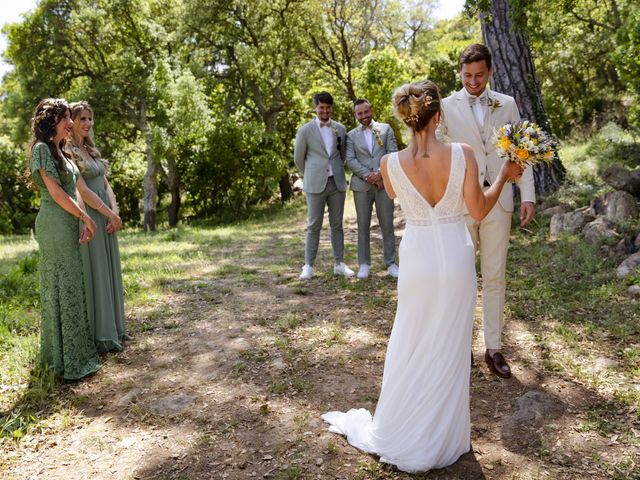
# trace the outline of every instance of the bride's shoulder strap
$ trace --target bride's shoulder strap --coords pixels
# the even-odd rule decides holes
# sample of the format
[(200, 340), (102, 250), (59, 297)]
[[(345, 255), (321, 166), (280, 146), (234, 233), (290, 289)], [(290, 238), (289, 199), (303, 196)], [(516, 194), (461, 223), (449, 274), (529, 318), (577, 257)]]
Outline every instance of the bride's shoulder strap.
[(396, 187), (399, 182), (399, 177), (398, 173), (399, 161), (398, 152), (391, 152), (388, 156), (386, 164), (387, 168), (387, 172), (390, 180), (391, 180), (391, 185), (394, 190), (397, 194)]
[(451, 167), (450, 171), (453, 176), (453, 181), (456, 185), (460, 185), (464, 182), (464, 178), (466, 170), (466, 164), (464, 152), (462, 144), (458, 143), (452, 143), (451, 162)]

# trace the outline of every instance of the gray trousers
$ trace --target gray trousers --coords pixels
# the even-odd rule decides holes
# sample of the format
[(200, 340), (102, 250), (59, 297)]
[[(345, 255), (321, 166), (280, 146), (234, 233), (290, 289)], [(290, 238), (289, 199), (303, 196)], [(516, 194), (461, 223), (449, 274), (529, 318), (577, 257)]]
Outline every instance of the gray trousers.
[(370, 244), (370, 226), (373, 206), (375, 202), (376, 213), (381, 230), (383, 241), (383, 251), (385, 264), (389, 265), (396, 262), (396, 252), (393, 222), (394, 206), (393, 200), (389, 198), (385, 190), (376, 188), (375, 190), (361, 191), (353, 191), (354, 201), (357, 215), (358, 235), (358, 260), (359, 264), (371, 265)]
[(308, 214), (306, 240), (305, 245), (305, 264), (313, 267), (317, 254), (321, 230), (323, 221), (325, 205), (328, 207), (329, 221), (331, 233), (331, 240), (335, 264), (343, 262), (344, 253), (343, 215), (346, 192), (342, 192), (337, 189), (334, 179), (330, 177), (323, 192), (316, 194), (306, 193), (307, 209)]

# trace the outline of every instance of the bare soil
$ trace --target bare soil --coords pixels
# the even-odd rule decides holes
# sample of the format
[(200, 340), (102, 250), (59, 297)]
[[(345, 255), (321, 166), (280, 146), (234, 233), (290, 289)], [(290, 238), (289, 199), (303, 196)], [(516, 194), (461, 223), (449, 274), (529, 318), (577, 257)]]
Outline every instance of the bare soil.
[[(18, 442), (3, 444), (4, 470), (0, 476), (7, 479), (240, 479), (263, 478), (290, 479), (539, 479), (615, 478), (615, 463), (622, 458), (640, 458), (639, 449), (585, 427), (596, 408), (606, 408), (609, 400), (586, 386), (562, 374), (544, 369), (542, 353), (528, 325), (507, 318), (504, 351), (513, 368), (513, 379), (503, 380), (491, 375), (483, 361), (484, 350), (478, 314), (473, 351), (475, 362), (471, 378), (472, 450), (449, 468), (416, 475), (402, 473), (349, 446), (343, 437), (329, 433), (320, 415), (329, 410), (363, 407), (374, 410), (380, 387), (385, 351), (395, 312), (395, 281), (383, 272), (377, 226), (372, 234), (374, 265), (370, 280), (344, 279), (331, 275), (331, 255), (326, 221), (315, 279), (306, 283), (298, 280), (303, 248), (304, 218), (298, 215), (280, 229), (218, 246), (214, 255), (235, 267), (220, 275), (219, 262), (200, 267), (189, 280), (168, 280), (161, 303), (127, 310), (132, 339), (123, 352), (105, 355), (102, 371), (83, 381), (60, 386), (59, 394), (73, 399), (70, 411), (52, 413), (47, 425)], [(517, 411), (515, 402), (528, 392), (540, 392), (545, 402), (541, 410)], [(352, 212), (345, 221), (346, 243), (351, 252), (351, 267), (356, 241), (355, 219)], [(402, 215), (398, 214), (398, 238), (402, 232)], [(629, 412), (619, 411), (620, 418), (629, 418)]]

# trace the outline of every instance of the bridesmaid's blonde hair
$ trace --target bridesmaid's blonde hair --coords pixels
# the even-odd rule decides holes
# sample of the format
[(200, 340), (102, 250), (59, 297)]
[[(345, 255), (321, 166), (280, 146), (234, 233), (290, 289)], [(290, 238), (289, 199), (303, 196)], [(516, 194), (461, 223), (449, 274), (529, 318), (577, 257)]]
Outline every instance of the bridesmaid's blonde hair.
[[(100, 152), (96, 147), (93, 136), (93, 129), (91, 129), (87, 137), (84, 138), (84, 146), (93, 159), (102, 163), (108, 169), (108, 161), (102, 157)], [(70, 136), (67, 143), (67, 150), (72, 156), (80, 171), (84, 172), (86, 165), (79, 151), (80, 144), (78, 146), (72, 134)], [(78, 101), (70, 104), (71, 117), (74, 122), (81, 114), (85, 110), (90, 112), (93, 118), (94, 112), (88, 102), (84, 101)]]

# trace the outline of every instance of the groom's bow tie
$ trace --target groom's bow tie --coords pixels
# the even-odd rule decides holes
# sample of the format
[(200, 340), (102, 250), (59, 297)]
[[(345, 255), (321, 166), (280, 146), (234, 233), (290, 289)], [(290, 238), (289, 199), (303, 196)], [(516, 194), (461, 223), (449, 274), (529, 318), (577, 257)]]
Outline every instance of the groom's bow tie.
[(485, 96), (475, 97), (477, 96), (469, 96), (468, 99), (471, 106), (476, 105), (474, 104), (478, 103), (482, 105), (486, 105), (487, 103), (487, 97)]
[(323, 127), (329, 127), (331, 126), (331, 122), (330, 121), (324, 122), (321, 121), (320, 124), (321, 129)]

